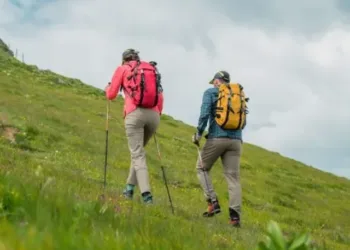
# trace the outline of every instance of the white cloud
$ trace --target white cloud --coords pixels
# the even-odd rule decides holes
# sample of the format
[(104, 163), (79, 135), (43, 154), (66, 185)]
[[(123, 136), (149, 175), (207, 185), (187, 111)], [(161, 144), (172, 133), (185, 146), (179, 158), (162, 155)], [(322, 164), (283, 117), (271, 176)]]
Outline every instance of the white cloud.
[[(210, 3), (195, 1), (190, 2), (180, 1), (133, 1), (128, 3), (117, 1), (77, 1), (71, 0), (47, 4), (33, 15), (35, 23), (23, 25), (14, 23), (21, 15), (12, 8), (0, 10), (0, 37), (25, 53), (25, 58), (27, 62), (71, 76), (79, 78), (88, 83), (101, 88), (109, 81), (116, 67), (120, 64), (121, 54), (124, 49), (134, 47), (141, 52), (141, 57), (147, 60), (156, 60), (163, 77), (166, 97), (165, 112), (192, 125), (196, 125), (203, 91), (210, 86), (208, 82), (217, 70), (226, 69), (231, 73), (232, 80), (242, 82), (250, 99), (250, 109), (248, 129), (244, 133), (245, 140), (302, 160), (323, 169), (350, 176), (349, 172), (334, 170), (314, 153), (309, 155), (300, 151), (330, 152), (327, 156), (341, 169), (345, 169), (345, 158), (350, 148), (350, 136), (347, 130), (350, 124), (350, 113), (347, 109), (350, 105), (350, 87), (347, 83), (350, 79), (347, 70), (350, 59), (350, 34), (348, 27), (336, 22), (319, 37), (309, 41), (306, 37), (282, 30), (273, 34), (258, 27), (233, 21), (231, 16), (226, 16), (218, 12)], [(263, 124), (275, 124), (275, 126), (263, 126)]]
[(9, 4), (10, 3), (6, 0), (0, 0), (0, 26), (5, 25), (9, 23), (17, 21), (16, 20), (16, 16), (20, 13), (18, 9), (14, 6)]
[(0, 0), (0, 8), (3, 8), (5, 4), (6, 1), (4, 0)]

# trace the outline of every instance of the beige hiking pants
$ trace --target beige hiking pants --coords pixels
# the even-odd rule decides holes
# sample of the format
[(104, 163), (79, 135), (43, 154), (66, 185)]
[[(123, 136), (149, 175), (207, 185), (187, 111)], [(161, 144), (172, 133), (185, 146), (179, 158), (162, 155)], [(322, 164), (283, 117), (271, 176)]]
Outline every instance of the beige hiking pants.
[(127, 184), (138, 185), (141, 193), (147, 192), (147, 191), (151, 192), (149, 181), (149, 177), (148, 172), (146, 161), (146, 154), (144, 148), (147, 144), (157, 129), (160, 121), (160, 115), (156, 112), (150, 109), (141, 108), (137, 108), (136, 110), (128, 114), (125, 118), (125, 122), (126, 136), (127, 136), (131, 159), (131, 164), (128, 178), (127, 179)]
[(242, 151), (242, 145), (240, 140), (231, 139), (227, 138), (215, 138), (211, 139), (208, 139), (202, 149), (201, 153), (203, 168), (208, 171), (203, 171), (201, 162), (198, 156), (196, 167), (197, 169), (197, 175), (205, 195), (207, 199), (216, 199), (216, 193), (215, 193), (209, 173), (213, 165), (220, 156), (223, 167), (223, 171), (227, 182), (229, 195), (229, 207), (235, 210), (239, 214), (241, 214), (241, 195), (240, 172), (240, 158)]

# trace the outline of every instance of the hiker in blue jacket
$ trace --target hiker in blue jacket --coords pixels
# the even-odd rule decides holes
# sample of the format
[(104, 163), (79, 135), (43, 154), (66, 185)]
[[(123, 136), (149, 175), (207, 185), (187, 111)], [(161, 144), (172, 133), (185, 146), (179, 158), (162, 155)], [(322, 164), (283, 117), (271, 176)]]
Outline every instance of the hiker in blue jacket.
[(192, 136), (192, 142), (196, 144), (199, 149), (199, 141), (200, 141), (209, 121), (209, 127), (208, 134), (204, 137), (207, 139), (199, 155), (196, 166), (197, 170), (197, 175), (206, 198), (208, 205), (208, 209), (202, 216), (210, 217), (221, 211), (217, 195), (214, 190), (209, 173), (213, 165), (220, 156), (224, 173), (228, 185), (229, 199), (229, 206), (230, 224), (236, 227), (240, 227), (241, 201), (241, 188), (239, 171), (240, 169), (240, 159), (242, 148), (242, 130), (224, 130), (215, 122), (215, 115), (216, 101), (218, 97), (218, 87), (222, 84), (230, 82), (230, 75), (225, 71), (219, 71), (209, 83), (214, 86), (206, 90), (203, 95), (200, 114), (196, 133)]

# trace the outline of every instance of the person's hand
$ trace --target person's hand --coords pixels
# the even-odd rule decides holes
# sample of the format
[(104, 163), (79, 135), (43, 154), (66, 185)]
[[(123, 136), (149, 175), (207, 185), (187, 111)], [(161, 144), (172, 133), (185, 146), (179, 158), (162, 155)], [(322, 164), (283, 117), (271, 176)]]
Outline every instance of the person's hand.
[(201, 139), (201, 136), (197, 133), (199, 132), (197, 132), (193, 134), (192, 138), (192, 142), (197, 145), (199, 146), (199, 143)]

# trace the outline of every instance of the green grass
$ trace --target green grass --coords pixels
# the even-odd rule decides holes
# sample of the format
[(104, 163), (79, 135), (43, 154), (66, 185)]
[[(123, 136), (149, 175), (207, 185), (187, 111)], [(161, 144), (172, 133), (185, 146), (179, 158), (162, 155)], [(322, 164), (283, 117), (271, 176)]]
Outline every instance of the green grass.
[(223, 175), (220, 160), (215, 165), (212, 172), (214, 186), (218, 192), (223, 211), (216, 217), (208, 219), (200, 217), (207, 206), (195, 173), (196, 149), (190, 141), (194, 128), (165, 115), (161, 119), (158, 138), (171, 194), (175, 207), (175, 215), (172, 216), (154, 141), (147, 146), (147, 159), (155, 201), (155, 206), (146, 207), (141, 204), (139, 192), (132, 203), (119, 197), (126, 179), (130, 162), (123, 124), (121, 99), (112, 102), (111, 111), (107, 181), (106, 202), (98, 200), (103, 191), (103, 171), (104, 163), (106, 102), (103, 92), (77, 80), (64, 77), (49, 71), (43, 71), (34, 66), (23, 64), (0, 49), (0, 134), (12, 127), (18, 130), (13, 143), (3, 136), (0, 140), (0, 250), (25, 249), (66, 249), (240, 249), (255, 249), (260, 241), (265, 239), (265, 230), (269, 220), (276, 220), (287, 237), (304, 232), (310, 233), (313, 246), (319, 249), (350, 249), (350, 181), (310, 167), (259, 147), (245, 143), (241, 166), (241, 177), (243, 192), (243, 226), (239, 231), (228, 226), (228, 200), (227, 185)]

